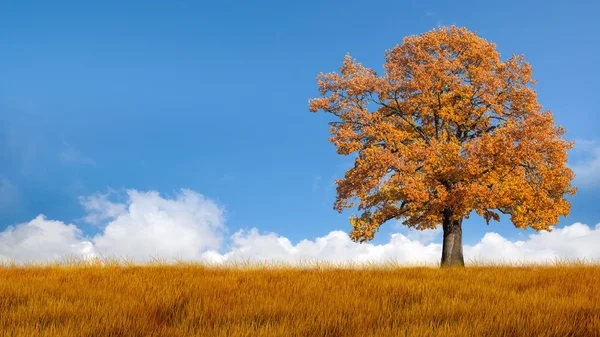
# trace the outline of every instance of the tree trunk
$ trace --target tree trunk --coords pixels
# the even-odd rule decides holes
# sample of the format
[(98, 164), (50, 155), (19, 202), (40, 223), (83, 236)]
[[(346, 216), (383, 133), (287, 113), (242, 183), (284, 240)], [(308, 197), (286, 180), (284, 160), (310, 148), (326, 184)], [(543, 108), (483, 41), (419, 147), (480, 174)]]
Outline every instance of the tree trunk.
[(443, 226), (443, 246), (441, 262), (441, 268), (450, 267), (464, 267), (464, 262), (462, 244), (462, 217), (458, 220), (451, 220), (452, 215), (450, 210), (446, 209), (444, 211)]

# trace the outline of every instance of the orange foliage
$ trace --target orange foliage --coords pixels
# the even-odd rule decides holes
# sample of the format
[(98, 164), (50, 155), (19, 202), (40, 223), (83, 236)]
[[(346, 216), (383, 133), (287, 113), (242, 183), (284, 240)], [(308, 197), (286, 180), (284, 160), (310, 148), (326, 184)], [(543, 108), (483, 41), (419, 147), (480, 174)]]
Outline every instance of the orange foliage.
[(492, 219), (499, 221), (498, 212), (511, 215), (511, 220), (516, 227), (548, 230), (570, 211), (570, 204), (562, 196), (577, 193), (570, 185), (575, 174), (563, 164), (567, 161), (567, 151), (575, 144), (560, 138), (567, 131), (555, 124), (551, 111), (543, 111), (532, 88), (531, 67), (520, 55), (501, 62), (496, 46), (464, 28), (444, 27), (423, 34), (404, 38), (402, 44), (386, 52), (385, 73), (381, 76), (346, 55), (339, 73), (320, 74), (317, 78), (321, 97), (310, 100), (310, 111), (322, 110), (339, 117), (339, 121), (331, 122), (331, 142), (336, 145), (338, 154), (358, 153), (355, 164), (337, 184), (337, 198), (334, 208), (340, 212), (345, 208), (351, 208), (358, 198), (360, 215), (351, 217), (353, 241), (370, 241), (381, 224), (390, 219), (403, 219), (405, 225), (422, 229), (433, 228), (443, 223), (444, 210), (448, 210), (452, 221), (467, 217), (474, 210), (488, 222)]

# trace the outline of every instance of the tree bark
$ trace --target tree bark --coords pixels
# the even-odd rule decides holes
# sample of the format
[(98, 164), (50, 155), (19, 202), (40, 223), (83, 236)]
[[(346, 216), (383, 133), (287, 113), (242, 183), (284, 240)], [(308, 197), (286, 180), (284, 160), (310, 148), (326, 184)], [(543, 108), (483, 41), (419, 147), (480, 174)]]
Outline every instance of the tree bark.
[(462, 218), (455, 220), (451, 220), (452, 212), (446, 208), (444, 211), (443, 226), (443, 246), (441, 262), (441, 268), (452, 267), (464, 267), (464, 262), (462, 244)]

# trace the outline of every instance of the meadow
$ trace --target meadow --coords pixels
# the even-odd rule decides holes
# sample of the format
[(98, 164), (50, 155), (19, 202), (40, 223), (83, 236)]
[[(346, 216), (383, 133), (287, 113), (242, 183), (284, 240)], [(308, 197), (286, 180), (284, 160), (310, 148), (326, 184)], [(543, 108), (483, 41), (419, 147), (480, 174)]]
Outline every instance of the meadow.
[(600, 263), (577, 260), (538, 264), (509, 264), (472, 261), (464, 268), (440, 268), (436, 265), (402, 265), (395, 263), (359, 265), (313, 262), (297, 265), (258, 263), (236, 263), (222, 266), (178, 261), (174, 263), (155, 260), (151, 263), (137, 264), (129, 260), (103, 258), (91, 262), (77, 259), (51, 263), (18, 265), (14, 261), (0, 265), (0, 336), (86, 336), (91, 337), (208, 336), (416, 336), (600, 336)]

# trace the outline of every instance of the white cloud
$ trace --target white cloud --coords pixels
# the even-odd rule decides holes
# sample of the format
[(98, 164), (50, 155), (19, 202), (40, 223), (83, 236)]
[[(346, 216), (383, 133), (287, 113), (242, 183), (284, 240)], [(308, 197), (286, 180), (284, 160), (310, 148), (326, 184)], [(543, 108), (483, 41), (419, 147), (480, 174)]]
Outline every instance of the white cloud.
[[(359, 244), (351, 241), (345, 231), (334, 231), (323, 237), (319, 237), (315, 241), (303, 240), (294, 246), (284, 237), (279, 237), (275, 234), (260, 235), (254, 227), (246, 236), (241, 230), (233, 235), (234, 249), (223, 255), (212, 252), (212, 261), (219, 262), (244, 260), (249, 257), (253, 260), (261, 261), (274, 259), (294, 263), (302, 259), (315, 259), (335, 262), (366, 262), (383, 263), (392, 260), (402, 264), (438, 264), (441, 257), (442, 247), (441, 243), (427, 243), (441, 233), (441, 229), (422, 231), (411, 229), (407, 235), (393, 233), (388, 243), (377, 245), (367, 243)], [(563, 228), (556, 228), (551, 232), (544, 231), (529, 235), (529, 240), (513, 242), (494, 232), (486, 233), (480, 242), (473, 246), (465, 245), (463, 248), (466, 261), (473, 260), (484, 262), (551, 262), (557, 259), (580, 259), (591, 260), (600, 259), (600, 223), (593, 230), (580, 222)]]
[(89, 213), (84, 218), (85, 221), (94, 224), (100, 224), (102, 220), (110, 219), (114, 219), (126, 213), (126, 204), (115, 203), (108, 200), (110, 193), (105, 194), (97, 194), (85, 197), (79, 197), (80, 202), (84, 208)]
[[(438, 265), (442, 248), (439, 242), (440, 229), (421, 231), (410, 229), (405, 234), (393, 233), (386, 244), (354, 243), (345, 231), (334, 231), (313, 240), (303, 240), (294, 245), (286, 238), (273, 233), (261, 234), (255, 227), (247, 231), (241, 229), (231, 236), (231, 248), (221, 254), (222, 232), (227, 230), (224, 225), (223, 209), (212, 201), (199, 194), (189, 190), (182, 190), (173, 197), (163, 197), (157, 192), (141, 192), (128, 189), (126, 202), (121, 203), (110, 201), (107, 195), (97, 195), (80, 199), (94, 221), (107, 221), (102, 233), (91, 238), (85, 238), (76, 226), (57, 221), (48, 220), (42, 215), (27, 223), (12, 226), (0, 234), (0, 259), (39, 260), (55, 259), (70, 254), (92, 257), (97, 256), (130, 258), (137, 262), (149, 261), (153, 257), (172, 262), (176, 257), (186, 261), (215, 262), (239, 262), (243, 261), (260, 262), (309, 263), (315, 260), (337, 263), (354, 262), (358, 264), (365, 262), (384, 263), (391, 260), (403, 264), (421, 264)], [(600, 223), (594, 229), (579, 223), (547, 232), (532, 233), (526, 240), (511, 241), (494, 232), (485, 234), (480, 242), (472, 246), (464, 245), (465, 260), (520, 261), (544, 262), (558, 258), (594, 260), (600, 258)]]
[(510, 241), (496, 233), (486, 233), (481, 241), (475, 245), (465, 249), (465, 255), (469, 255), (473, 258), (481, 258), (487, 260), (500, 260), (543, 261), (549, 259), (563, 258), (574, 259), (578, 258), (583, 259), (596, 259), (600, 258), (600, 224), (597, 224), (593, 230), (585, 224), (576, 223), (562, 228), (555, 228), (552, 232), (542, 231), (538, 233), (529, 235), (529, 239), (525, 241), (518, 241), (514, 242)]
[(32, 261), (50, 261), (56, 259), (60, 259), (67, 255), (86, 255), (92, 257), (91, 251), (92, 243), (83, 239), (81, 230), (72, 224), (68, 225), (62, 222), (58, 221), (47, 220), (44, 215), (40, 215), (27, 223), (20, 224), (15, 226), (10, 226), (0, 234), (0, 260), (8, 260), (10, 259), (23, 262)]
[(89, 258), (101, 255), (107, 257), (128, 258), (138, 262), (145, 262), (155, 258), (171, 260), (178, 258), (185, 260), (200, 260), (204, 251), (219, 248), (222, 240), (221, 231), (225, 230), (222, 208), (198, 193), (183, 189), (172, 199), (162, 197), (156, 192), (141, 192), (128, 189), (126, 205), (109, 201), (106, 195), (96, 195), (81, 199), (83, 206), (89, 213), (87, 219), (96, 223), (104, 220), (108, 221), (102, 233), (91, 238), (84, 238), (80, 229), (73, 225), (58, 221), (48, 220), (42, 215), (27, 223), (11, 226), (0, 234), (0, 260), (27, 261), (50, 261), (73, 254), (79, 257)]
[(406, 226), (402, 225), (402, 221), (398, 220), (392, 224), (393, 228), (399, 231), (399, 233), (405, 235), (408, 239), (417, 241), (423, 244), (429, 243), (436, 239), (443, 231), (441, 226), (439, 226), (434, 229), (420, 230), (413, 228), (409, 228)]
[(600, 187), (600, 143), (596, 141), (582, 140), (577, 140), (574, 148), (573, 149), (574, 155), (581, 158), (572, 164), (567, 164), (567, 166), (573, 170), (576, 176), (573, 182), (574, 185), (580, 188), (587, 188)]
[(407, 263), (437, 263), (441, 255), (441, 245), (437, 244), (424, 245), (417, 241), (411, 240), (401, 234), (393, 234), (389, 243), (381, 245), (366, 243), (361, 244), (351, 241), (347, 233), (343, 231), (333, 231), (323, 237), (319, 237), (314, 240), (303, 240), (294, 246), (287, 238), (271, 233), (262, 236), (255, 227), (245, 234), (243, 230), (236, 232), (232, 237), (234, 248), (227, 253), (222, 255), (211, 251), (212, 262), (234, 262), (245, 261), (250, 257), (250, 261), (261, 262), (265, 261), (272, 262), (281, 262), (293, 264), (298, 263), (308, 263), (315, 260), (336, 263), (342, 263), (353, 262), (358, 264), (371, 262), (376, 263), (384, 263), (392, 259), (396, 261)]
[(411, 228), (409, 230), (408, 234), (406, 235), (409, 239), (418, 241), (419, 242), (425, 244), (431, 242), (443, 232), (441, 227), (439, 226), (432, 230), (418, 230)]
[(174, 199), (166, 199), (161, 197), (158, 192), (139, 192), (135, 190), (128, 190), (128, 202), (127, 211), (108, 223), (104, 230), (103, 234), (95, 236), (92, 240), (97, 251), (104, 255), (114, 255), (132, 258), (137, 261), (148, 261), (152, 256), (171, 260), (176, 257), (186, 260), (194, 260), (200, 258), (200, 254), (210, 248), (219, 249), (222, 239), (221, 231), (225, 229), (222, 209), (212, 201), (197, 193), (185, 189), (180, 191)]

